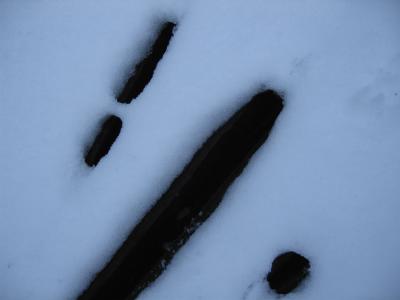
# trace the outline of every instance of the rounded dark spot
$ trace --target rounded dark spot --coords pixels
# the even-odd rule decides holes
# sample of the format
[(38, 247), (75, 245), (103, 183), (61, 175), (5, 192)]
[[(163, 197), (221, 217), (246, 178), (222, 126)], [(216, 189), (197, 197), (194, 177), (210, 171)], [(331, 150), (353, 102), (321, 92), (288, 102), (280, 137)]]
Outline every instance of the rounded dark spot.
[(266, 279), (268, 282), (270, 287), (274, 290), (279, 294), (287, 294), (289, 293), (299, 286), (300, 283), (308, 276), (310, 267), (310, 263), (308, 259), (301, 255), (297, 253), (291, 251), (281, 254), (275, 258), (272, 264), (271, 270), (268, 274)]

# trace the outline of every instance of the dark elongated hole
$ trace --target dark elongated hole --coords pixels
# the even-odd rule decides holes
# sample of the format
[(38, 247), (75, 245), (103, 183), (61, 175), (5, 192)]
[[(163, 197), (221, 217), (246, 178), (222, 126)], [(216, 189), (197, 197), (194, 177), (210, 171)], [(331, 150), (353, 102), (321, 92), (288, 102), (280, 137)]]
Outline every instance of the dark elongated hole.
[(97, 165), (100, 160), (108, 153), (112, 145), (115, 141), (119, 134), (122, 126), (122, 121), (119, 117), (112, 115), (106, 119), (102, 125), (101, 130), (100, 130), (85, 157), (85, 161), (88, 166), (93, 166)]
[(256, 95), (223, 125), (213, 133), (196, 153), (190, 162), (162, 196), (138, 224), (108, 264), (96, 277), (89, 287), (78, 299), (83, 300), (112, 300), (132, 299), (136, 296), (161, 273), (174, 254), (183, 244), (200, 224), (213, 212), (220, 202), (227, 188), (241, 172), (253, 154), (266, 140), (273, 125), (283, 106), (283, 100), (274, 92), (269, 90)]
[(158, 36), (152, 46), (146, 57), (143, 58), (135, 67), (134, 73), (132, 75), (128, 80), (125, 85), (123, 89), (117, 98), (117, 101), (121, 103), (129, 103), (141, 93), (145, 87), (150, 81), (158, 63), (160, 61), (166, 50), (173, 34), (173, 31), (176, 25), (172, 22), (168, 22), (163, 25), (161, 30)]

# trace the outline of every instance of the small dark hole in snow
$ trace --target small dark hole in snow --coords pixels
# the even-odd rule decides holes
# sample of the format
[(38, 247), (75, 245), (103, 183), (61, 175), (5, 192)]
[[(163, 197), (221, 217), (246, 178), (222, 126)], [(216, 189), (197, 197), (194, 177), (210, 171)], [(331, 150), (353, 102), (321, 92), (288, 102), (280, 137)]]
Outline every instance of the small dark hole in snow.
[(152, 46), (146, 57), (145, 57), (136, 65), (133, 73), (126, 83), (120, 94), (117, 96), (117, 101), (121, 103), (129, 103), (135, 98), (143, 91), (145, 87), (150, 81), (158, 63), (163, 56), (173, 35), (173, 31), (176, 25), (171, 22), (166, 22), (162, 27), (158, 36)]
[(122, 126), (122, 121), (118, 116), (112, 115), (106, 119), (102, 125), (101, 130), (100, 130), (85, 157), (85, 161), (88, 166), (93, 166), (97, 165), (100, 160), (108, 153), (112, 145), (115, 141), (119, 134)]
[(310, 267), (310, 263), (308, 259), (301, 255), (295, 252), (287, 252), (280, 255), (274, 259), (271, 270), (268, 274), (266, 279), (268, 280), (269, 286), (279, 294), (287, 294), (289, 293), (299, 286), (300, 283), (308, 276)]
[(251, 157), (266, 140), (275, 121), (283, 107), (283, 101), (279, 95), (269, 89), (256, 95), (208, 138), (181, 173), (172, 183), (168, 189), (135, 227), (126, 240), (103, 270), (99, 273), (90, 285), (79, 298), (79, 300), (114, 300), (133, 299), (147, 286), (159, 276), (173, 256), (200, 224), (216, 209), (228, 187), (242, 171), (247, 164)]

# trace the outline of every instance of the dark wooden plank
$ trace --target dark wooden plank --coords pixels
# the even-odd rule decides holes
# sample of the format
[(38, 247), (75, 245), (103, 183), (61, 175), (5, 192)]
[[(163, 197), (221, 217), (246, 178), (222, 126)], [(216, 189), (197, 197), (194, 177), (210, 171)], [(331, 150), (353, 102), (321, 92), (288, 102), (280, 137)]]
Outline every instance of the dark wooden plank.
[(267, 138), (271, 129), (283, 106), (283, 101), (279, 95), (269, 90), (256, 95), (223, 125), (204, 143), (178, 177), (174, 180), (169, 188), (136, 226), (121, 247), (106, 266), (96, 277), (90, 285), (79, 298), (79, 300), (125, 300), (134, 298), (163, 271), (176, 252), (196, 229), (215, 209), (222, 199), (227, 188), (242, 171), (251, 157)]
[(168, 22), (163, 25), (161, 30), (158, 36), (152, 46), (150, 50), (147, 54), (135, 67), (135, 69), (131, 77), (129, 78), (121, 92), (117, 97), (117, 101), (121, 103), (129, 103), (135, 98), (143, 91), (145, 87), (150, 81), (158, 63), (163, 56), (173, 35), (173, 31), (176, 25), (172, 22)]

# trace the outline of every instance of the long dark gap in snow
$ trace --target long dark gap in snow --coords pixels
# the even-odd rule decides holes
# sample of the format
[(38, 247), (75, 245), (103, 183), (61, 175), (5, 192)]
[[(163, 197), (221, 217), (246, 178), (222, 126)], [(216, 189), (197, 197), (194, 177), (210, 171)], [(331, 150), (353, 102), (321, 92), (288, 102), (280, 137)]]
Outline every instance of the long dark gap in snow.
[(93, 166), (97, 165), (100, 160), (108, 153), (112, 145), (115, 141), (119, 134), (122, 127), (122, 120), (118, 117), (114, 115), (110, 115), (104, 122), (93, 143), (89, 149), (85, 157), (85, 161), (88, 166)]
[(171, 22), (166, 22), (162, 27), (156, 39), (146, 57), (145, 57), (136, 65), (133, 73), (126, 83), (120, 94), (117, 96), (117, 101), (121, 103), (129, 103), (135, 98), (143, 91), (145, 87), (150, 81), (158, 63), (163, 56), (173, 35), (173, 31), (176, 25)]
[(133, 299), (147, 286), (159, 276), (176, 252), (196, 229), (216, 208), (222, 199), (225, 192), (229, 186), (242, 171), (251, 157), (267, 138), (272, 127), (283, 107), (283, 100), (277, 93), (267, 90), (256, 95), (238, 111), (224, 124), (212, 134), (195, 154), (190, 162), (156, 203), (136, 226), (123, 244), (105, 267), (95, 278), (87, 289), (80, 295), (79, 300), (111, 300)]

